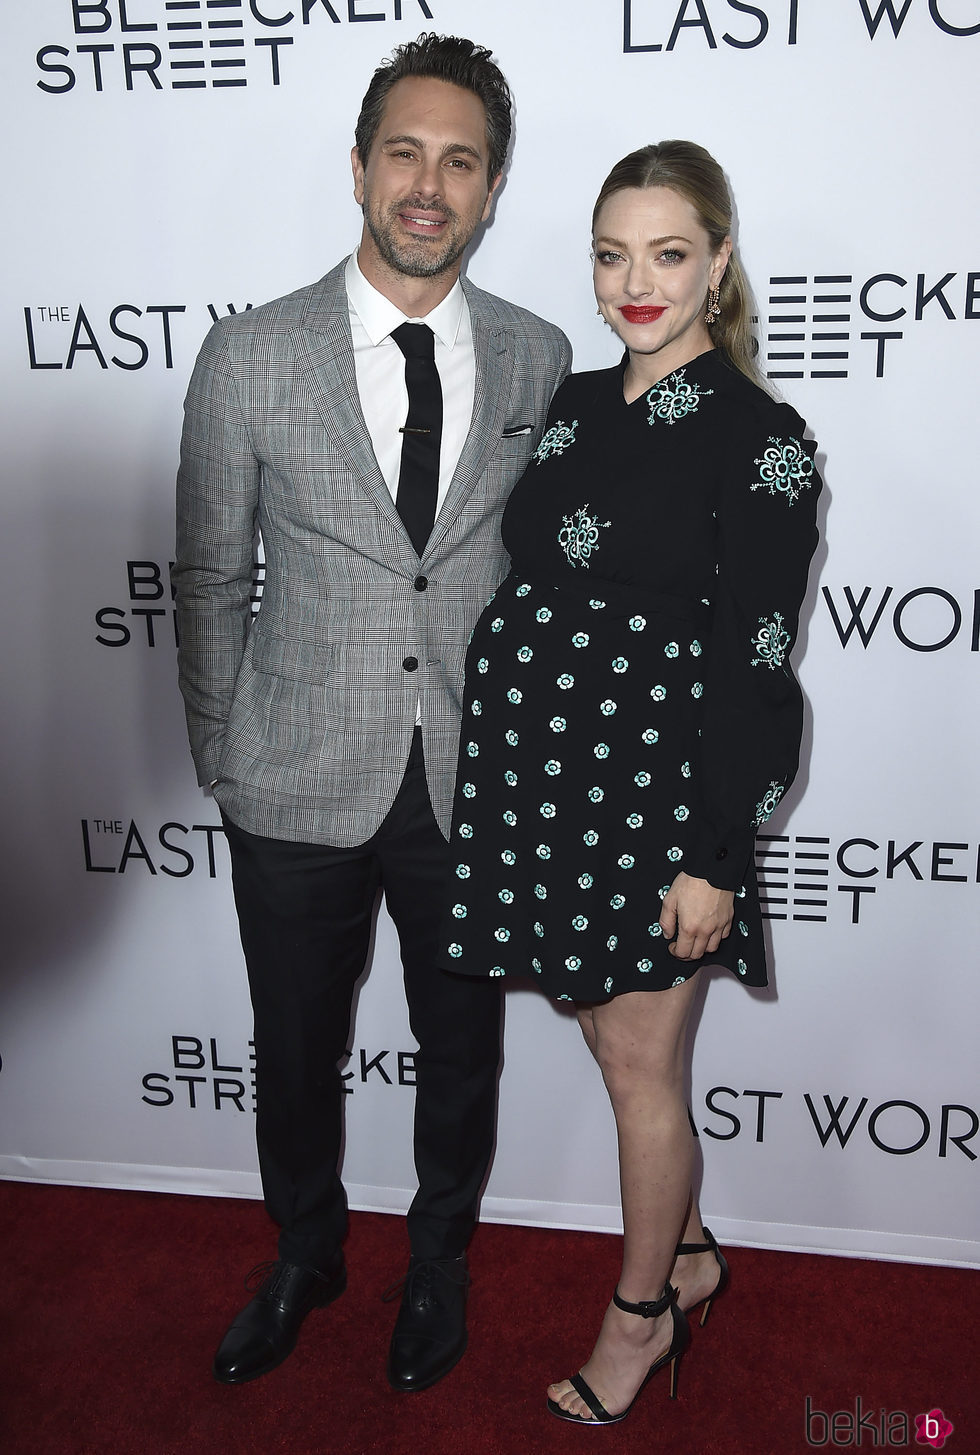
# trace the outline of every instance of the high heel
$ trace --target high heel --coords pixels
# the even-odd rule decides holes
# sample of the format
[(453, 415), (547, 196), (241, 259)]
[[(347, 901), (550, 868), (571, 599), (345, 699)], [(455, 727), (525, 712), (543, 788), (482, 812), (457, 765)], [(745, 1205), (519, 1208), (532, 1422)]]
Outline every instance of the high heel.
[(676, 1399), (679, 1360), (690, 1343), (690, 1328), (685, 1314), (677, 1305), (677, 1290), (668, 1283), (660, 1300), (634, 1303), (621, 1299), (617, 1288), (613, 1295), (613, 1304), (622, 1311), (644, 1318), (656, 1318), (670, 1310), (672, 1322), (672, 1336), (670, 1345), (666, 1352), (652, 1364), (629, 1405), (620, 1413), (610, 1415), (580, 1373), (571, 1376), (569, 1382), (591, 1411), (594, 1418), (589, 1420), (567, 1411), (549, 1397), (547, 1403), (550, 1412), (564, 1421), (591, 1425), (619, 1422), (629, 1414), (640, 1393), (655, 1373), (665, 1365), (670, 1364), (669, 1397)]
[(712, 1293), (698, 1300), (684, 1312), (689, 1313), (704, 1304), (699, 1324), (701, 1328), (705, 1326), (712, 1304), (728, 1287), (730, 1280), (729, 1268), (727, 1262), (710, 1230), (705, 1226), (703, 1230), (705, 1241), (701, 1243), (680, 1243), (676, 1249), (676, 1255), (689, 1255), (712, 1251), (719, 1266), (719, 1274), (718, 1281)]

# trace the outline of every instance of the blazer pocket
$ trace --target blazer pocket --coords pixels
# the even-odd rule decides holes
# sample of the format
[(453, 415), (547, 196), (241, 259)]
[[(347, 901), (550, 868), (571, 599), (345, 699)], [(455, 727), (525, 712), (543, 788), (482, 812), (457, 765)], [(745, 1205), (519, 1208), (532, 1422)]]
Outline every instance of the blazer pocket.
[(339, 669), (337, 648), (331, 644), (320, 644), (283, 637), (255, 629), (251, 641), (251, 657), (254, 670), (278, 677), (307, 682), (323, 682)]
[(516, 479), (523, 471), (533, 454), (538, 432), (535, 426), (526, 426), (519, 421), (519, 427), (512, 430), (510, 426), (502, 433), (497, 442), (494, 457), (500, 463), (505, 474), (510, 478)]

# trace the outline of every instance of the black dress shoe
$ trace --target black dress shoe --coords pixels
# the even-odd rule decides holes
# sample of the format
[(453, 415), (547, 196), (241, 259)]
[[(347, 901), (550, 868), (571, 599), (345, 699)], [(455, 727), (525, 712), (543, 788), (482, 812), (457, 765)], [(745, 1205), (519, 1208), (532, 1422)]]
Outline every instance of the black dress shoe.
[(465, 1352), (467, 1341), (465, 1309), (469, 1278), (465, 1256), (447, 1260), (424, 1260), (411, 1258), (389, 1351), (387, 1370), (389, 1382), (396, 1389), (404, 1391), (423, 1390), (434, 1384), (453, 1368)]
[(346, 1272), (342, 1256), (338, 1255), (335, 1264), (323, 1271), (282, 1261), (259, 1265), (249, 1276), (268, 1273), (255, 1295), (232, 1323), (218, 1349), (213, 1364), (214, 1377), (220, 1382), (230, 1384), (244, 1383), (272, 1370), (285, 1360), (294, 1348), (302, 1322), (313, 1308), (325, 1306), (338, 1297), (346, 1288)]

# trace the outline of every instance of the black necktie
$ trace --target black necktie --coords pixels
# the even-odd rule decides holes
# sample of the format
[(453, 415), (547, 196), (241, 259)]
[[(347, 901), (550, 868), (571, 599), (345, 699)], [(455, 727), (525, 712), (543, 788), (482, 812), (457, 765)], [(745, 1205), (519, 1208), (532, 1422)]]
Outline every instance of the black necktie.
[(434, 358), (434, 335), (428, 325), (404, 323), (392, 331), (391, 337), (405, 356), (405, 375), (408, 394), (408, 415), (402, 431), (403, 439), (396, 505), (417, 554), (422, 557), (435, 519), (438, 487), (443, 410), (441, 385)]

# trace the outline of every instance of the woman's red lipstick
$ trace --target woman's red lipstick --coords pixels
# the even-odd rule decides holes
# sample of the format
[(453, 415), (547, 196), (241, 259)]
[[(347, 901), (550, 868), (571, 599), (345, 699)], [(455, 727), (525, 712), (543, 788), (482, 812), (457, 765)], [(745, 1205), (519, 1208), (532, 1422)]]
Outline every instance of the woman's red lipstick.
[(634, 324), (648, 324), (657, 321), (667, 309), (662, 306), (648, 306), (644, 307), (627, 305), (620, 308), (620, 312), (627, 321)]

